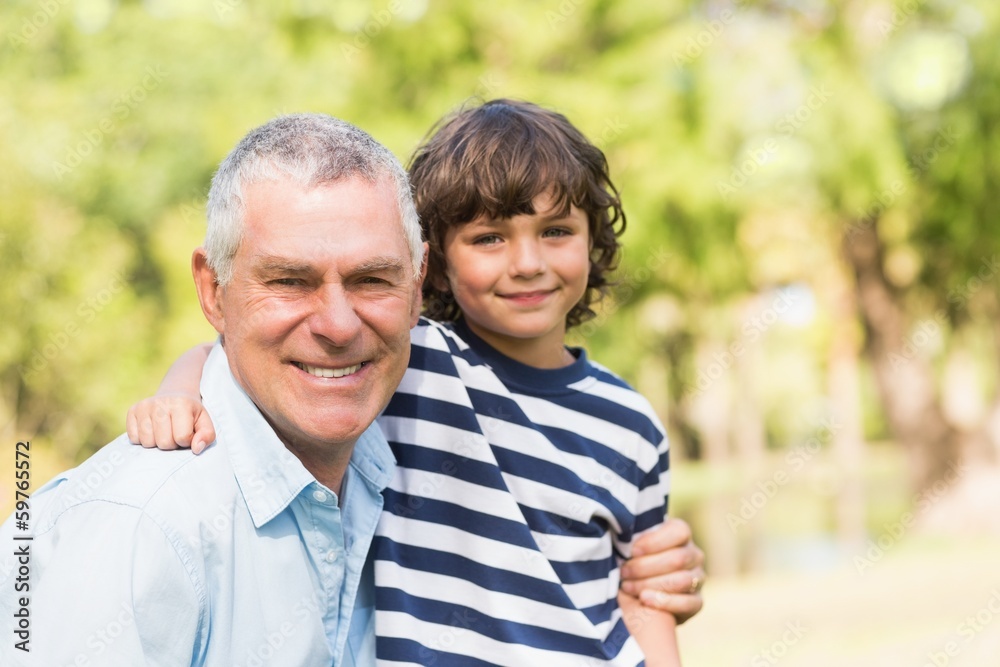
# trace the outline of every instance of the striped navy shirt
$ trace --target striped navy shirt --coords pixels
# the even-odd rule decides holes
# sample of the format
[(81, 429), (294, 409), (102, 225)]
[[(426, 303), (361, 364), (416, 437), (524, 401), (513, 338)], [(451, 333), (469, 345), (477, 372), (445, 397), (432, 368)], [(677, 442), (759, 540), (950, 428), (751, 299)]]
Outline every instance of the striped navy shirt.
[(410, 368), (379, 421), (399, 463), (385, 495), (385, 504), (372, 549), (375, 561), (377, 657), (380, 665), (505, 666), (638, 665), (644, 657), (625, 627), (617, 603), (620, 560), (629, 556), (634, 537), (664, 521), (669, 484), (668, 447), (663, 428), (648, 402), (610, 371), (587, 359), (584, 350), (573, 350), (577, 360), (569, 366), (552, 370), (532, 368), (506, 357), (473, 334), (463, 322), (448, 326), (424, 319), (413, 329)]

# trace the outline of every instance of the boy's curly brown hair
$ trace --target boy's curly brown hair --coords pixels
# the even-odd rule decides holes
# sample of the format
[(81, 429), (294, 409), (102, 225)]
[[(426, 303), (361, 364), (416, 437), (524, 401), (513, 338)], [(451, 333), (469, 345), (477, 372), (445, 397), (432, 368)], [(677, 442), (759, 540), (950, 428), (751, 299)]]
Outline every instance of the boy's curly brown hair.
[(540, 194), (552, 193), (554, 203), (566, 215), (572, 204), (587, 214), (591, 247), (589, 276), (585, 295), (566, 316), (567, 327), (573, 327), (596, 315), (591, 306), (602, 298), (609, 284), (608, 274), (616, 268), (620, 257), (619, 237), (627, 224), (618, 191), (610, 179), (606, 156), (562, 115), (525, 101), (498, 99), (460, 111), (442, 120), (431, 132), (431, 138), (416, 150), (409, 169), (416, 205), (429, 251), (427, 274), (423, 287), (424, 314), (439, 321), (456, 321), (462, 314), (447, 285), (444, 243), (448, 229), (469, 223), (483, 215), (496, 219), (536, 213), (531, 202)]

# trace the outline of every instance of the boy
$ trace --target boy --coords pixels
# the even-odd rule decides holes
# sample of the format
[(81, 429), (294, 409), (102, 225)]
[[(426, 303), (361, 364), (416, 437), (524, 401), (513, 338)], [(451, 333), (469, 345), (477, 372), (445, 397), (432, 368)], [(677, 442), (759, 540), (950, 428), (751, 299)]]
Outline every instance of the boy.
[[(630, 556), (633, 538), (663, 522), (669, 483), (665, 432), (648, 403), (603, 367), (588, 361), (583, 350), (564, 347), (566, 330), (588, 318), (617, 260), (624, 215), (603, 154), (562, 116), (525, 102), (496, 100), (449, 118), (417, 152), (410, 171), (415, 198), (429, 250), (424, 288), (425, 313), (442, 323), (422, 320), (412, 332), (410, 369), (379, 422), (399, 462), (371, 553), (375, 563), (377, 652), (380, 664), (468, 665), (609, 664), (678, 664), (672, 616), (636, 607), (630, 597), (618, 594), (620, 561)], [(145, 402), (129, 418), (130, 437), (151, 445), (153, 407)], [(194, 384), (172, 371), (161, 390)], [(143, 439), (138, 424), (149, 422)]]

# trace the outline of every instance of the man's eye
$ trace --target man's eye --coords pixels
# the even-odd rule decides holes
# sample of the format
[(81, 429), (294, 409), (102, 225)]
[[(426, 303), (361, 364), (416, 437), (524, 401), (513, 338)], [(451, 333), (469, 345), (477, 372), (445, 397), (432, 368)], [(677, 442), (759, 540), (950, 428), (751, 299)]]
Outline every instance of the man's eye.
[(302, 284), (302, 280), (295, 278), (280, 278), (269, 281), (269, 284), (281, 286), (298, 286)]
[(390, 283), (386, 279), (373, 276), (367, 276), (358, 281), (362, 284), (369, 285), (386, 285)]

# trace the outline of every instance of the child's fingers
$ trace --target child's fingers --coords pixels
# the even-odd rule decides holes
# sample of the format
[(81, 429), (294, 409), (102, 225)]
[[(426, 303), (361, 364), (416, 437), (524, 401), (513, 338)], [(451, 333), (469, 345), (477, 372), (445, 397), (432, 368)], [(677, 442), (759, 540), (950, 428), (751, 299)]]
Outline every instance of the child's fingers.
[(147, 448), (156, 447), (156, 440), (153, 416), (156, 410), (156, 403), (154, 399), (145, 399), (130, 407), (126, 420), (126, 430), (131, 442)]
[(145, 412), (141, 411), (137, 417), (137, 440), (140, 445), (147, 448), (152, 448), (156, 446), (152, 417), (148, 411)]
[(202, 410), (195, 423), (195, 433), (192, 442), (192, 452), (199, 455), (206, 448), (208, 444), (214, 441), (216, 437), (213, 424), (208, 414), (207, 410)]
[(170, 414), (172, 434), (170, 443), (162, 443), (158, 442), (158, 446), (165, 449), (163, 445), (172, 444), (181, 448), (186, 448), (190, 447), (195, 428), (194, 416), (188, 406), (184, 404), (171, 409)]
[(177, 444), (174, 438), (173, 419), (171, 402), (166, 400), (161, 400), (156, 402), (156, 407), (153, 412), (151, 421), (153, 446), (161, 449), (168, 450), (177, 449)]
[(126, 432), (130, 441), (134, 444), (141, 444), (139, 438), (138, 420), (136, 414), (136, 406), (131, 406), (128, 411), (126, 422)]

